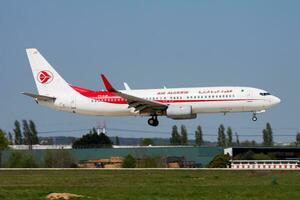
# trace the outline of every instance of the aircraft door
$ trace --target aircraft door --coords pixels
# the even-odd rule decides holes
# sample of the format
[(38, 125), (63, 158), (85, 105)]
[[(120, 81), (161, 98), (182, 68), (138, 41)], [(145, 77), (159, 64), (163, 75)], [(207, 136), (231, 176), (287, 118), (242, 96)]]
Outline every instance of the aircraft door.
[(71, 109), (74, 114), (76, 111), (76, 97), (74, 96), (71, 101)]
[(253, 93), (254, 92), (249, 89), (246, 89), (245, 92), (245, 96), (247, 100), (247, 101), (243, 103), (244, 105), (243, 110), (247, 112), (253, 108), (255, 102), (252, 100)]
[(249, 99), (252, 95), (251, 91), (249, 89), (247, 92), (247, 96)]

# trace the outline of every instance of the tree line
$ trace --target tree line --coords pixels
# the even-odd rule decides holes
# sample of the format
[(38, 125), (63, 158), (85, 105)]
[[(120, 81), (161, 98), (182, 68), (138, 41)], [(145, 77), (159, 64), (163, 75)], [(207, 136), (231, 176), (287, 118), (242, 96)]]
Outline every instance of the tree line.
[(8, 144), (23, 145), (27, 145), (31, 146), (35, 144), (39, 144), (38, 132), (37, 131), (35, 123), (31, 120), (22, 120), (21, 124), (17, 119), (14, 123), (14, 127), (13, 132), (9, 132), (7, 133), (4, 131), (0, 129), (1, 134), (0, 135), (2, 138), (2, 141), (4, 141), (4, 139), (3, 137), (5, 137), (6, 142), (2, 142), (2, 144), (6, 143)]
[[(217, 135), (217, 146), (223, 147), (241, 146), (246, 147), (259, 146), (257, 145), (264, 146), (272, 146), (274, 145), (273, 136), (273, 131), (270, 123), (267, 123), (265, 128), (262, 131), (262, 140), (263, 140), (262, 144), (258, 144), (255, 140), (250, 141), (248, 140), (242, 141), (240, 142), (238, 133), (236, 131), (233, 135), (233, 131), (230, 126), (226, 128), (223, 124), (220, 125), (217, 130), (218, 134)], [(181, 125), (179, 133), (178, 128), (175, 124), (172, 128), (172, 130), (170, 140), (170, 144), (173, 145), (188, 145), (188, 136), (187, 129), (185, 125)], [(195, 145), (200, 146), (204, 144), (203, 133), (202, 128), (200, 125), (196, 127), (194, 138), (194, 143)], [(296, 138), (296, 145), (300, 143), (300, 133), (297, 133)]]
[(32, 146), (30, 145), (39, 144), (38, 134), (35, 123), (31, 120), (27, 121), (28, 120), (22, 120), (22, 124), (18, 121), (16, 120), (14, 124), (15, 126), (14, 130), (13, 128), (14, 140), (13, 139), (11, 133), (8, 133), (9, 140), (10, 142), (14, 141), (13, 144), (18, 145), (23, 145), (21, 144)]
[[(9, 144), (22, 145), (22, 144), (31, 146), (35, 144), (39, 144), (38, 132), (37, 132), (35, 123), (31, 120), (22, 120), (20, 123), (17, 119), (14, 123), (14, 127), (12, 132), (7, 133), (3, 130), (0, 129), (0, 150), (6, 148)], [(267, 123), (265, 128), (262, 131), (262, 143), (258, 144), (255, 140), (250, 140), (240, 141), (239, 136), (237, 132), (233, 133), (233, 131), (230, 126), (226, 128), (222, 123), (217, 130), (217, 146), (223, 147), (240, 146), (244, 147), (261, 146), (274, 146), (273, 131), (270, 123)], [(94, 127), (90, 132), (85, 135), (81, 138), (74, 142), (73, 147), (78, 148), (91, 144), (93, 146), (103, 146), (108, 147), (113, 144), (120, 145), (119, 137), (116, 137), (114, 142), (111, 141), (107, 135), (103, 134), (98, 135), (96, 130)], [(189, 145), (188, 133), (187, 129), (185, 125), (181, 125), (179, 129), (176, 125), (172, 126), (171, 136), (168, 142), (172, 145)], [(201, 146), (205, 144), (202, 127), (199, 124), (194, 132), (193, 145)], [(151, 138), (144, 138), (140, 145), (147, 146), (151, 145), (155, 145)], [(291, 146), (300, 146), (300, 132), (296, 134), (295, 143), (291, 144)]]

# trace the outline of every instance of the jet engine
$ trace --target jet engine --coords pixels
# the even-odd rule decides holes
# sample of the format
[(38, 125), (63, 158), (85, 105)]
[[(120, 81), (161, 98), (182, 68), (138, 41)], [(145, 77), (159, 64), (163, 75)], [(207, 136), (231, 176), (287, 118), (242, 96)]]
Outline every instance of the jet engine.
[(166, 111), (166, 116), (169, 118), (181, 120), (179, 119), (194, 119), (198, 116), (197, 115), (192, 113), (192, 106), (188, 105), (169, 105)]

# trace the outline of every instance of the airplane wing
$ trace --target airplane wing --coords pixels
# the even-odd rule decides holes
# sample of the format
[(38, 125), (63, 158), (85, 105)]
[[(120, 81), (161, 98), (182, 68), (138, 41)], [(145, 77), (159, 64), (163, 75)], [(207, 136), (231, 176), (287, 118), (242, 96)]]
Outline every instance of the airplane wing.
[(128, 109), (129, 108), (135, 108), (135, 111), (143, 112), (156, 113), (156, 111), (163, 111), (167, 109), (168, 105), (163, 103), (153, 101), (144, 99), (142, 98), (127, 94), (119, 91), (114, 88), (107, 79), (104, 74), (101, 74), (101, 77), (106, 88), (109, 92), (112, 92), (116, 94), (121, 97), (126, 99), (129, 105)]
[(52, 101), (56, 99), (55, 97), (51, 97), (42, 95), (32, 94), (34, 93), (21, 92), (21, 94), (31, 97), (38, 100), (47, 101), (52, 100)]

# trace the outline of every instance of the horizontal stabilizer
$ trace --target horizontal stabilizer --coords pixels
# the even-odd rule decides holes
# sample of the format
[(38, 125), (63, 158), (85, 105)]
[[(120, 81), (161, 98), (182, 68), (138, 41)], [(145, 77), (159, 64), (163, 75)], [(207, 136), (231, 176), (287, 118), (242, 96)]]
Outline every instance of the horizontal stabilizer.
[(21, 94), (31, 97), (38, 100), (47, 101), (52, 100), (52, 101), (56, 99), (55, 97), (51, 97), (42, 95), (32, 94), (34, 93), (21, 92)]

